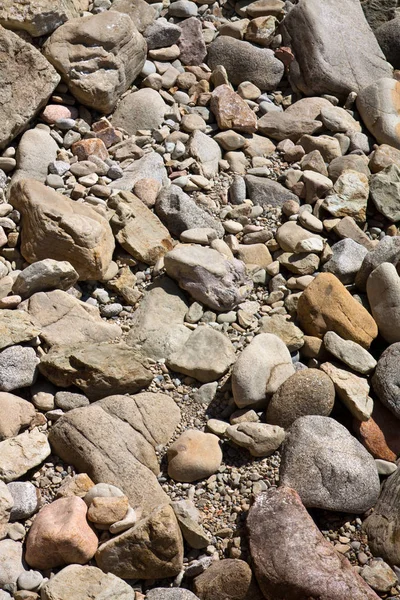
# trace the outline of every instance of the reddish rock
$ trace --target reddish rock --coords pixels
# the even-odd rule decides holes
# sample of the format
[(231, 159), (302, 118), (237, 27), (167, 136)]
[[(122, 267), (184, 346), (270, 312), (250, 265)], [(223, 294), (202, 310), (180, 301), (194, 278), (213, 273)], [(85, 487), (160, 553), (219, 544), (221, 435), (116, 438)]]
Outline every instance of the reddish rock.
[(96, 135), (96, 137), (102, 140), (107, 148), (122, 141), (123, 140), (123, 136), (121, 132), (116, 130), (106, 119), (93, 123), (92, 128)]
[(360, 441), (375, 458), (394, 462), (400, 453), (400, 447), (399, 424), (390, 411), (383, 406), (378, 400), (375, 400), (372, 414), (369, 420), (362, 422), (355, 420), (353, 422), (353, 428)]
[(79, 160), (88, 160), (91, 156), (95, 156), (103, 160), (107, 159), (109, 155), (106, 147), (104, 143), (101, 139), (95, 138), (90, 138), (88, 139), (83, 139), (74, 143), (71, 148), (73, 154), (77, 156)]
[(180, 22), (181, 34), (177, 42), (177, 44), (180, 50), (180, 56), (179, 58), (182, 64), (187, 65), (197, 66), (202, 64), (207, 54), (206, 46), (203, 38), (201, 22), (195, 17), (191, 17)]
[(57, 120), (62, 119), (70, 118), (77, 119), (79, 115), (78, 108), (71, 106), (67, 106), (55, 104), (48, 104), (43, 111), (41, 115), (42, 120), (49, 124), (54, 124)]
[(254, 504), (250, 510), (247, 522), (249, 533), (250, 551), (253, 559), (255, 574), (262, 592), (267, 600), (302, 600), (309, 599), (328, 600), (378, 600), (378, 597), (355, 571), (349, 561), (332, 546), (323, 536), (303, 505), (298, 494), (290, 488), (280, 487), (258, 495)]
[(257, 129), (257, 117), (244, 100), (227, 85), (219, 85), (213, 92), (211, 98), (211, 103), (210, 107), (216, 118), (218, 125), (221, 130), (233, 130), (245, 133), (254, 133)]
[(87, 506), (81, 498), (73, 496), (74, 497), (61, 498), (42, 508), (38, 514), (29, 532), (27, 539), (25, 559), (31, 568), (38, 569), (48, 569), (72, 563), (85, 564), (93, 557), (97, 549), (98, 543), (97, 537), (86, 521)]

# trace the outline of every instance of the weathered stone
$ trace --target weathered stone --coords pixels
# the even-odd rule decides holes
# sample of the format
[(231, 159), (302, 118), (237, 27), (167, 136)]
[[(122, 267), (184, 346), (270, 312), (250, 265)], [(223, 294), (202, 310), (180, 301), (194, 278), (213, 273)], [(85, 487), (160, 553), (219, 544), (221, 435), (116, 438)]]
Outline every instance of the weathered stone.
[(376, 247), (368, 252), (363, 261), (355, 280), (356, 285), (360, 290), (365, 291), (368, 278), (373, 271), (383, 263), (390, 263), (396, 266), (400, 259), (400, 236), (384, 236)]
[(296, 196), (286, 188), (276, 181), (263, 177), (252, 175), (246, 175), (245, 179), (248, 196), (254, 204), (259, 205), (266, 208), (271, 206), (281, 208), (284, 203), (291, 200), (296, 201), (298, 200)]
[(213, 92), (211, 96), (211, 102), (210, 107), (216, 118), (219, 128), (223, 130), (233, 130), (245, 133), (254, 133), (257, 129), (257, 119), (255, 114), (241, 97), (237, 94), (227, 85), (219, 85)]
[(44, 259), (44, 260), (36, 262), (29, 266), (19, 273), (13, 285), (13, 292), (24, 298), (38, 292), (50, 290), (56, 288), (62, 290), (67, 290), (77, 282), (79, 275), (68, 261), (56, 261), (52, 259)]
[(108, 184), (110, 188), (131, 191), (140, 180), (152, 178), (160, 184), (165, 185), (168, 181), (167, 174), (162, 156), (155, 152), (151, 152), (146, 154), (137, 160), (127, 161), (128, 163), (123, 170), (123, 176), (115, 180)]
[(218, 174), (219, 166), (219, 162), (222, 157), (221, 151), (218, 143), (201, 131), (196, 129), (189, 140), (188, 149), (189, 155), (198, 161), (200, 165), (201, 174), (207, 178), (213, 178)]
[[(261, 600), (262, 596), (254, 576), (250, 567), (245, 561), (237, 559), (224, 559), (212, 563), (205, 571), (195, 578), (193, 586), (196, 594), (202, 600)], [(159, 600), (155, 598), (152, 600)]]
[(263, 134), (275, 140), (280, 141), (287, 139), (297, 142), (303, 135), (307, 134), (312, 135), (321, 131), (323, 127), (322, 122), (314, 118), (304, 117), (300, 117), (291, 114), (287, 111), (281, 112), (274, 111), (266, 114), (258, 120), (258, 130)]
[(122, 128), (130, 135), (135, 135), (138, 130), (147, 129), (157, 129), (163, 121), (167, 106), (158, 92), (149, 88), (143, 88), (124, 97), (119, 104), (113, 115), (112, 122), (114, 126)]
[(50, 447), (47, 440), (47, 436), (36, 428), (29, 432), (25, 432), (15, 437), (0, 442), (0, 480), (7, 482), (13, 481), (19, 478), (33, 468), (37, 466), (47, 458), (51, 452)]
[(367, 157), (354, 154), (349, 154), (351, 155), (341, 156), (333, 159), (328, 166), (328, 172), (330, 179), (334, 182), (338, 179), (341, 174), (348, 170), (359, 172), (369, 177), (370, 172), (366, 158)]
[(396, 574), (389, 566), (388, 564), (383, 561), (378, 559), (374, 559), (369, 564), (364, 566), (360, 574), (365, 581), (377, 592), (389, 592), (393, 587), (397, 585), (398, 581)]
[(181, 34), (177, 44), (180, 51), (180, 60), (183, 65), (200, 65), (203, 63), (207, 53), (205, 42), (203, 38), (201, 22), (197, 17), (190, 17), (180, 22)]
[(353, 428), (360, 441), (375, 458), (393, 462), (400, 453), (400, 442), (398, 434), (398, 423), (397, 419), (393, 419), (393, 415), (379, 400), (375, 400), (372, 415), (368, 421), (363, 421), (353, 420)]
[(23, 551), (23, 547), (21, 542), (10, 540), (12, 539), (2, 539), (0, 542), (0, 584), (1, 588), (7, 588), (15, 592), (17, 588), (17, 580), (19, 576), (24, 570), (24, 566), (22, 561)]
[(358, 344), (350, 340), (345, 340), (332, 331), (328, 331), (324, 336), (324, 346), (328, 351), (351, 368), (356, 371), (363, 374), (367, 374), (374, 370), (376, 366), (376, 361), (372, 355)]
[(322, 239), (317, 235), (307, 230), (300, 226), (295, 221), (288, 221), (279, 227), (276, 233), (276, 240), (282, 249), (287, 252), (295, 252), (300, 242), (311, 239)]
[(371, 416), (373, 408), (373, 401), (369, 396), (369, 392), (370, 388), (367, 379), (358, 376), (346, 369), (340, 368), (335, 364), (328, 362), (321, 364), (321, 370), (327, 374), (333, 382), (338, 396), (354, 417), (360, 420), (367, 421)]
[(369, 275), (366, 286), (369, 304), (380, 333), (387, 342), (392, 343), (400, 341), (400, 280), (395, 266), (391, 263), (384, 262), (379, 266)]
[(399, 123), (400, 123), (399, 107), (400, 95), (400, 82), (394, 79), (389, 78), (391, 75), (371, 81), (370, 85), (361, 90), (357, 97), (357, 108), (365, 125), (380, 144), (387, 144), (395, 148), (400, 149)]
[(219, 444), (219, 438), (212, 434), (203, 432), (193, 429), (187, 429), (180, 436), (169, 448), (167, 453), (168, 461), (168, 473), (171, 478), (177, 481), (184, 482), (190, 482), (208, 477), (217, 471), (222, 461), (222, 453)]
[(43, 183), (45, 182), (48, 172), (48, 165), (57, 159), (58, 145), (48, 132), (37, 127), (24, 132), (18, 144), (16, 155), (17, 167), (12, 176), (11, 185), (22, 179), (34, 179)]
[(303, 332), (290, 320), (286, 318), (286, 315), (274, 314), (276, 315), (262, 317), (259, 321), (260, 329), (260, 333), (270, 333), (278, 336), (285, 344), (290, 352), (295, 352), (303, 346), (304, 342), (303, 338), (304, 338)]
[(114, 10), (128, 15), (132, 20), (139, 31), (143, 33), (147, 27), (155, 21), (156, 17), (156, 12), (153, 7), (143, 0), (113, 0), (110, 10)]
[(88, 10), (89, 6), (88, 0), (69, 0), (65, 1), (41, 0), (33, 2), (16, 3), (11, 0), (4, 0), (0, 8), (0, 25), (8, 29), (25, 31), (33, 37), (47, 35), (52, 32), (66, 21), (72, 18), (78, 17), (80, 11)]
[(34, 349), (30, 347), (16, 345), (6, 348), (0, 352), (0, 390), (4, 392), (8, 392), (19, 388), (31, 386), (36, 379), (39, 360)]
[(246, 448), (252, 456), (259, 457), (265, 457), (269, 456), (279, 448), (285, 438), (285, 431), (280, 426), (261, 423), (244, 422), (239, 424), (229, 426), (226, 430), (225, 435), (232, 441), (239, 446)]
[(95, 497), (89, 505), (87, 517), (92, 523), (109, 526), (125, 518), (129, 507), (129, 502), (127, 496), (123, 496), (119, 497)]
[(6, 392), (0, 392), (0, 441), (15, 436), (23, 429), (29, 426), (34, 420), (36, 413), (33, 405), (20, 397)]
[(41, 329), (31, 317), (28, 313), (22, 310), (19, 311), (3, 309), (0, 312), (0, 350), (16, 344), (32, 341), (36, 336), (40, 334)]
[(10, 515), (10, 521), (14, 521), (31, 517), (37, 510), (40, 502), (40, 493), (36, 487), (32, 483), (24, 481), (8, 482), (7, 488), (13, 500), (13, 504)]
[(369, 167), (372, 173), (377, 173), (381, 171), (387, 167), (393, 164), (400, 166), (400, 150), (399, 150), (387, 144), (383, 144), (378, 146), (374, 152), (371, 155), (369, 162)]
[(332, 190), (326, 195), (323, 205), (325, 209), (335, 217), (341, 217), (350, 216), (359, 222), (364, 222), (366, 218), (366, 211), (369, 194), (369, 189), (368, 178), (364, 174), (354, 171), (345, 171), (336, 181)]
[(147, 44), (148, 50), (159, 48), (165, 48), (177, 43), (181, 35), (182, 30), (179, 26), (169, 22), (165, 17), (160, 17), (149, 24), (144, 33)]
[(386, 217), (390, 222), (396, 222), (400, 220), (399, 198), (400, 196), (400, 170), (399, 166), (392, 164), (371, 177), (370, 182), (370, 195), (378, 211)]
[(202, 526), (200, 522), (200, 513), (197, 509), (192, 501), (188, 500), (173, 501), (171, 504), (180, 527), (184, 539), (190, 547), (197, 549), (202, 549), (207, 547), (210, 543), (210, 536)]
[(399, 375), (398, 372), (398, 363), (400, 351), (400, 341), (389, 346), (381, 355), (378, 361), (375, 372), (372, 378), (372, 382), (373, 388), (379, 399), (397, 418), (400, 418), (400, 392), (398, 384)]
[(364, 259), (368, 252), (366, 248), (360, 244), (349, 238), (341, 240), (333, 245), (331, 249), (333, 254), (331, 258), (324, 264), (322, 270), (333, 274), (344, 284), (353, 284), (359, 272)]

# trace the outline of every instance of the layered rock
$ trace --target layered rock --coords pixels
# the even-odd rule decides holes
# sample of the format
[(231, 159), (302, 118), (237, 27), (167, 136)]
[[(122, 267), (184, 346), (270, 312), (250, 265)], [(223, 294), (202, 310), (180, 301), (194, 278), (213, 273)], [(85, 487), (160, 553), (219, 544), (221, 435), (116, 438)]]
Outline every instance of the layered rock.
[(89, 7), (89, 0), (42, 0), (31, 2), (16, 3), (12, 0), (4, 0), (0, 8), (0, 25), (8, 29), (25, 31), (33, 37), (47, 35), (52, 32), (69, 19), (79, 17), (80, 11), (87, 11)]

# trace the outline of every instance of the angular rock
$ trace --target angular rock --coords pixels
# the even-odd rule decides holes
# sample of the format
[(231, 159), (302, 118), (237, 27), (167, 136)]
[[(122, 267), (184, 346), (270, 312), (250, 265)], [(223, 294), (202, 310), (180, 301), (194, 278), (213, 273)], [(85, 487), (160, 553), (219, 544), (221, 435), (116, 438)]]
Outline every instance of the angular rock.
[(80, 102), (103, 113), (111, 113), (120, 95), (126, 91), (139, 74), (144, 64), (146, 56), (146, 43), (132, 21), (127, 15), (114, 11), (106, 11), (93, 15), (72, 19), (57, 29), (46, 42), (44, 46), (44, 54), (62, 76), (74, 97)]
[(304, 336), (302, 331), (291, 321), (287, 319), (285, 315), (274, 314), (273, 316), (267, 316), (263, 317), (259, 320), (260, 328), (260, 333), (269, 333), (277, 335), (285, 344), (290, 352), (295, 352), (303, 346), (304, 342)]
[(162, 156), (155, 152), (150, 152), (138, 160), (126, 161), (130, 163), (123, 167), (123, 176), (120, 178), (115, 180), (108, 184), (110, 188), (131, 191), (136, 184), (141, 180), (152, 178), (164, 186), (168, 181), (167, 174)]
[(146, 595), (146, 600), (200, 600), (192, 592), (186, 589), (180, 588), (151, 588)]
[(180, 527), (184, 539), (190, 547), (197, 549), (202, 549), (207, 547), (210, 543), (210, 535), (205, 530), (200, 523), (200, 513), (196, 508), (193, 502), (189, 500), (182, 500), (180, 501), (176, 501), (171, 504)]
[(88, 10), (89, 4), (87, 0), (55, 0), (42, 0), (31, 2), (16, 3), (12, 0), (4, 0), (0, 8), (0, 25), (8, 29), (25, 31), (33, 37), (36, 37), (50, 34), (67, 20), (78, 17), (80, 10)]
[(369, 303), (371, 307), (372, 314), (378, 326), (380, 334), (388, 343), (400, 342), (400, 280), (396, 268), (393, 264), (384, 262), (372, 272), (368, 278), (366, 286)]
[(369, 178), (370, 172), (366, 158), (367, 157), (354, 154), (349, 154), (351, 155), (341, 156), (333, 159), (330, 163), (328, 167), (328, 172), (329, 176), (334, 183), (338, 178), (344, 171), (349, 170), (356, 171), (364, 174)]
[(226, 430), (225, 435), (233, 442), (239, 446), (246, 448), (252, 456), (259, 457), (268, 457), (280, 447), (285, 438), (285, 431), (280, 426), (261, 423), (255, 423), (246, 422), (229, 426)]
[(130, 135), (135, 135), (138, 130), (147, 129), (157, 129), (162, 123), (167, 110), (167, 106), (158, 92), (149, 88), (143, 88), (124, 97), (119, 104), (113, 115), (112, 122), (113, 126), (122, 128)]
[(400, 142), (399, 129), (400, 117), (398, 108), (400, 99), (400, 82), (394, 79), (389, 78), (390, 75), (370, 82), (372, 83), (361, 90), (357, 97), (356, 105), (362, 119), (367, 128), (380, 144), (387, 144), (395, 148), (400, 149)]
[(377, 146), (376, 150), (371, 155), (369, 163), (369, 167), (372, 173), (377, 173), (384, 169), (392, 164), (400, 165), (400, 150), (396, 149), (391, 146), (386, 144), (382, 144)]
[(186, 429), (174, 443), (169, 447), (167, 452), (168, 462), (168, 475), (176, 481), (183, 482), (192, 482), (201, 479), (207, 478), (217, 471), (222, 461), (222, 452), (219, 445), (219, 438), (212, 434), (203, 432), (193, 429)]
[(33, 404), (13, 394), (5, 392), (0, 392), (0, 441), (17, 435), (21, 430), (32, 424), (36, 414)]
[(180, 60), (183, 65), (202, 65), (207, 54), (206, 46), (203, 38), (201, 22), (195, 17), (191, 17), (180, 22), (181, 34), (177, 44), (180, 50)]
[(165, 48), (177, 43), (182, 33), (181, 27), (169, 22), (164, 17), (160, 17), (150, 24), (149, 25), (144, 32), (144, 36), (146, 40), (148, 50), (159, 48)]
[(165, 505), (154, 510), (148, 517), (137, 522), (134, 527), (101, 545), (96, 554), (96, 563), (102, 570), (127, 579), (158, 579), (175, 576), (181, 571), (183, 564), (183, 541), (179, 526), (171, 506)]
[(333, 217), (340, 217), (351, 216), (358, 222), (364, 222), (366, 218), (366, 211), (369, 194), (368, 178), (364, 174), (354, 171), (345, 171), (336, 181), (332, 190), (326, 195), (323, 206)]
[(0, 442), (0, 480), (4, 481), (7, 483), (18, 479), (31, 469), (37, 466), (41, 463), (50, 455), (51, 451), (46, 435), (41, 432), (36, 428), (29, 432), (25, 432), (15, 437)]
[(11, 495), (10, 491), (5, 483), (2, 480), (0, 483), (0, 525), (3, 530), (3, 526), (9, 522), (10, 518), (10, 514), (14, 504), (13, 496)]
[(18, 481), (14, 482), (10, 482), (7, 486), (13, 500), (13, 504), (10, 515), (10, 521), (14, 521), (31, 517), (37, 510), (40, 500), (40, 493), (32, 483), (23, 481)]
[(200, 169), (203, 176), (207, 178), (213, 178), (218, 174), (219, 166), (219, 162), (222, 157), (221, 151), (218, 143), (201, 131), (200, 130), (196, 130), (191, 137), (188, 144), (188, 151), (190, 155), (200, 163)]
[(395, 461), (400, 452), (400, 442), (398, 434), (398, 423), (397, 419), (393, 419), (393, 415), (379, 400), (375, 400), (372, 415), (368, 421), (353, 421), (353, 429), (361, 443), (365, 446), (375, 459), (380, 459), (391, 462)]
[(303, 330), (309, 335), (322, 338), (327, 331), (333, 331), (344, 339), (353, 341), (367, 349), (378, 333), (375, 321), (365, 308), (357, 302), (335, 276), (329, 273), (320, 273), (301, 295), (298, 305), (298, 318)]
[(389, 592), (398, 582), (396, 573), (390, 568), (388, 564), (383, 561), (378, 559), (374, 559), (369, 564), (364, 566), (361, 572), (361, 575), (366, 582), (377, 592)]
[(335, 364), (328, 362), (321, 364), (321, 370), (329, 376), (334, 384), (336, 392), (338, 396), (348, 409), (351, 414), (356, 418), (363, 421), (367, 421), (371, 416), (373, 408), (373, 401), (369, 396), (369, 392), (370, 388), (367, 379), (359, 377), (349, 370), (340, 368)]
[(300, 117), (291, 114), (287, 111), (283, 112), (274, 111), (266, 114), (258, 120), (258, 130), (264, 135), (270, 137), (275, 140), (280, 141), (287, 139), (297, 142), (303, 135), (307, 134), (312, 135), (321, 131), (323, 127), (322, 122), (314, 118), (304, 117)]
[(400, 190), (400, 168), (396, 164), (392, 164), (371, 177), (370, 184), (370, 194), (374, 204), (378, 211), (386, 217), (390, 221), (394, 223), (400, 220), (400, 210), (399, 206)]
[(330, 417), (316, 416), (303, 416), (296, 420), (290, 428), (283, 446), (280, 473), (280, 485), (295, 489), (306, 507), (353, 513), (362, 513), (374, 506), (378, 498), (380, 489), (379, 477), (374, 460), (368, 452), (348, 431), (345, 427)]
[(329, 107), (323, 107), (321, 111), (320, 117), (326, 128), (334, 133), (341, 133), (361, 132), (361, 124), (353, 118), (346, 109), (335, 106), (331, 106)]
[(3, 392), (8, 392), (19, 388), (31, 386), (36, 379), (39, 360), (33, 348), (16, 345), (7, 348), (0, 352), (0, 390)]
[(397, 418), (400, 418), (400, 392), (398, 384), (399, 376), (398, 370), (400, 349), (400, 341), (389, 346), (381, 355), (378, 361), (375, 372), (372, 378), (372, 382), (373, 388), (379, 399)]
[(23, 547), (21, 542), (10, 540), (12, 539), (2, 539), (0, 542), (0, 584), (1, 588), (7, 588), (16, 592), (17, 586), (17, 580), (20, 574), (24, 571), (23, 561)]
[(377, 596), (354, 570), (350, 562), (325, 539), (304, 507), (297, 492), (287, 487), (280, 487), (260, 494), (251, 508), (247, 522), (250, 540), (250, 550), (257, 579), (265, 598), (280, 600), (307, 598), (318, 598), (322, 600), (378, 600)]
[(288, 349), (282, 340), (274, 334), (263, 333), (256, 336), (246, 348), (241, 353), (234, 366), (232, 374), (232, 390), (235, 403), (240, 408), (265, 404), (267, 397), (275, 393), (285, 380), (295, 372)]
[(374, 370), (377, 363), (374, 357), (367, 351), (358, 344), (350, 340), (345, 340), (332, 331), (328, 331), (324, 336), (324, 345), (326, 349), (337, 358), (347, 365), (353, 370), (363, 374), (367, 374)]
[(216, 118), (219, 129), (224, 130), (230, 130), (230, 129), (244, 133), (254, 133), (257, 129), (257, 119), (255, 114), (243, 99), (233, 91), (231, 87), (227, 85), (219, 85), (213, 92), (211, 96), (211, 102), (210, 107)]
[(281, 248), (285, 251), (294, 253), (300, 242), (307, 240), (317, 239), (321, 239), (319, 235), (314, 234), (300, 226), (294, 221), (288, 221), (279, 227), (276, 233), (276, 240)]
[(56, 288), (62, 290), (67, 290), (77, 282), (79, 275), (68, 261), (58, 261), (51, 259), (44, 259), (44, 260), (36, 262), (21, 271), (15, 280), (13, 287), (13, 292), (24, 298), (38, 292), (47, 291)]
[[(212, 563), (205, 571), (195, 578), (193, 586), (195, 592), (201, 600), (262, 600), (262, 596), (254, 576), (250, 567), (245, 561), (237, 559), (224, 559)], [(159, 600), (155, 598), (152, 600)]]
[(41, 327), (32, 318), (28, 313), (22, 310), (17, 311), (13, 310), (2, 309), (0, 312), (0, 350), (18, 344), (32, 341), (35, 337), (41, 333)]
[(384, 236), (376, 247), (368, 252), (363, 261), (360, 270), (356, 277), (355, 282), (358, 288), (364, 292), (366, 289), (366, 284), (369, 277), (372, 272), (383, 263), (390, 263), (396, 266), (400, 259), (400, 237), (398, 236), (393, 237), (389, 236)]
[(334, 274), (344, 285), (354, 283), (354, 282), (359, 272), (364, 259), (368, 252), (366, 248), (360, 244), (349, 238), (347, 238), (335, 243), (332, 247), (332, 256), (323, 266), (322, 271)]
[(272, 206), (281, 208), (284, 203), (291, 200), (298, 202), (298, 198), (286, 188), (279, 183), (270, 179), (253, 175), (246, 175), (245, 179), (248, 196), (254, 204), (262, 206), (264, 208)]
[(95, 497), (90, 504), (88, 510), (88, 520), (97, 525), (103, 526), (104, 525), (109, 526), (124, 519), (128, 513), (129, 503), (127, 496), (122, 496), (120, 497)]

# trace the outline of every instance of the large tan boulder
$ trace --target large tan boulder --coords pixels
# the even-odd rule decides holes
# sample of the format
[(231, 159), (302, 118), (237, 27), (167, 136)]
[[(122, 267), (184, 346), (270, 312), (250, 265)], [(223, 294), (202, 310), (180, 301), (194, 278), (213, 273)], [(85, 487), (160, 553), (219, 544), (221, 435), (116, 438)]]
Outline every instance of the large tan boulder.
[(29, 0), (24, 2), (12, 0), (3, 0), (0, 5), (0, 24), (7, 29), (20, 30), (27, 31), (33, 38), (51, 33), (58, 27), (69, 19), (78, 17), (80, 11), (88, 10), (89, 6), (88, 0)]
[(21, 214), (21, 252), (26, 261), (31, 263), (48, 258), (52, 258), (56, 260), (68, 260), (78, 273), (80, 280), (103, 278), (110, 264), (115, 245), (114, 238), (110, 227), (106, 219), (88, 205), (75, 202), (39, 182), (31, 179), (16, 182), (11, 188), (10, 202)]

